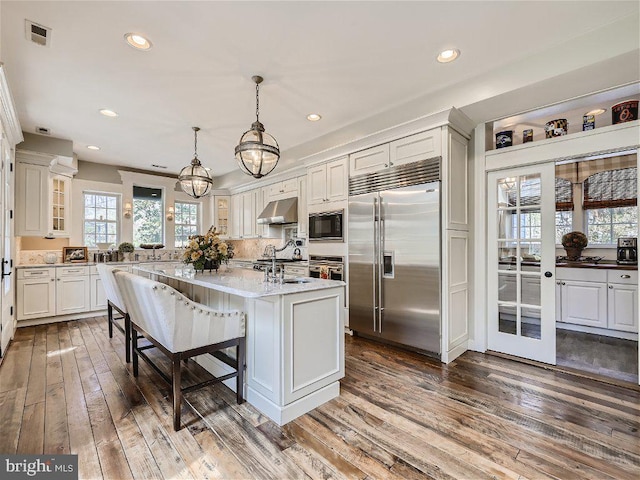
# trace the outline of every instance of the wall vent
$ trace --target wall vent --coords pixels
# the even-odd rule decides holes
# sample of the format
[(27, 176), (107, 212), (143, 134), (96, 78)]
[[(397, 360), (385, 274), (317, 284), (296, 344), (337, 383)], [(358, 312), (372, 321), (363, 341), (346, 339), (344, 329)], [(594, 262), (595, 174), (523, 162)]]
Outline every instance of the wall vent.
[(51, 28), (40, 25), (31, 21), (27, 19), (25, 22), (25, 31), (27, 40), (29, 40), (41, 46), (49, 46), (51, 41), (51, 35), (52, 31)]
[(167, 166), (166, 166), (155, 164), (150, 165), (155, 168), (166, 169), (167, 169)]
[(36, 127), (35, 130), (36, 133), (44, 135), (50, 135), (51, 133), (50, 129), (49, 128), (41, 127)]

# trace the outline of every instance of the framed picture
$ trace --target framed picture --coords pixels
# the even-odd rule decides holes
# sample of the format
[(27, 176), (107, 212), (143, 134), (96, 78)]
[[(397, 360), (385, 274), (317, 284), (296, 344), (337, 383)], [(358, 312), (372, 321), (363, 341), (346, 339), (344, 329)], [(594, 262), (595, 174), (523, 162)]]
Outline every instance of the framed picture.
[(82, 262), (87, 262), (88, 258), (87, 247), (63, 247), (63, 260), (65, 263)]

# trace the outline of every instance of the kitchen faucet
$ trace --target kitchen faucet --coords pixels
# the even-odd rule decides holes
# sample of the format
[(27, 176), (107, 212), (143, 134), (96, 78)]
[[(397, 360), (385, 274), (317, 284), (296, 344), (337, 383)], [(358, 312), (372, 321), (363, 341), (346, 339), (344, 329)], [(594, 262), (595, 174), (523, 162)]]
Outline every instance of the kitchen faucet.
[[(271, 259), (271, 267), (265, 267), (265, 283), (270, 281), (275, 283), (277, 279), (276, 272), (276, 253), (284, 250), (290, 246), (296, 247), (295, 240), (290, 239), (280, 248), (276, 248), (275, 245), (270, 244), (266, 246), (264, 251), (263, 256)], [(279, 280), (281, 284), (284, 282), (284, 268), (280, 266), (280, 276)], [(269, 270), (271, 270), (271, 275), (269, 275)]]

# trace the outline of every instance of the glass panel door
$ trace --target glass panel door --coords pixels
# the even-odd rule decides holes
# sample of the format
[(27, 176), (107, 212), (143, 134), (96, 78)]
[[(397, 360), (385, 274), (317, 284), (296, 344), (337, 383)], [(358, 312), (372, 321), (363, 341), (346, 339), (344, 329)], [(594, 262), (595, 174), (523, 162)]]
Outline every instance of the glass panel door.
[(546, 363), (555, 364), (555, 247), (555, 193), (554, 164), (550, 164), (505, 170), (489, 173), (488, 178), (488, 305), (489, 324), (488, 343), (489, 349)]

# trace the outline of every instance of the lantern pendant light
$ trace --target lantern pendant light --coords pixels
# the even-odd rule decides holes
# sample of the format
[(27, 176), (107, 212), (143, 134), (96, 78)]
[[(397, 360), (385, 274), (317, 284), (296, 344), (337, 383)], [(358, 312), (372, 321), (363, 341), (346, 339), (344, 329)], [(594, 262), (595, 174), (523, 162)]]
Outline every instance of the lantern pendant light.
[(245, 132), (242, 136), (239, 143), (235, 148), (235, 153), (236, 159), (240, 168), (243, 172), (256, 178), (260, 178), (269, 174), (276, 166), (280, 157), (280, 153), (278, 144), (274, 137), (265, 132), (264, 126), (259, 120), (259, 85), (264, 79), (260, 76), (253, 76), (252, 79), (256, 85), (256, 121), (251, 125), (251, 129)]
[(194, 157), (190, 164), (182, 169), (178, 178), (182, 190), (187, 194), (196, 199), (208, 195), (211, 191), (213, 184), (213, 180), (208, 172), (201, 164), (198, 158), (197, 151), (197, 132), (201, 129), (198, 127), (192, 127), (194, 134)]

